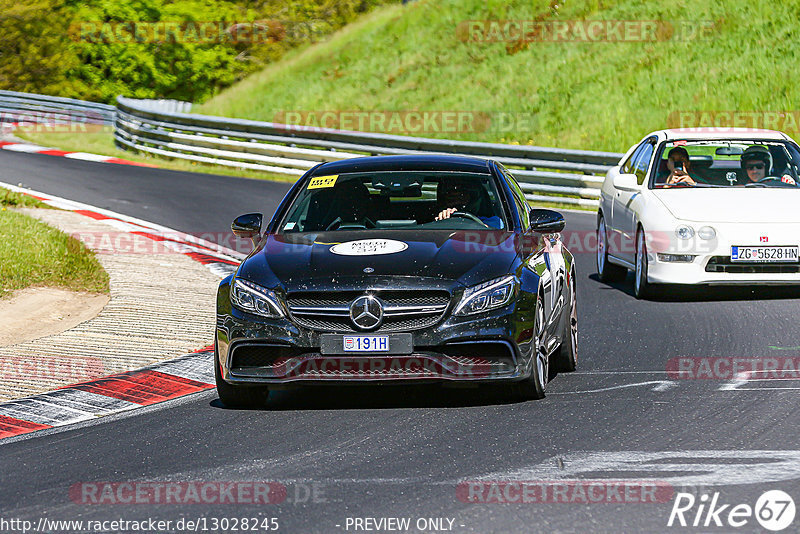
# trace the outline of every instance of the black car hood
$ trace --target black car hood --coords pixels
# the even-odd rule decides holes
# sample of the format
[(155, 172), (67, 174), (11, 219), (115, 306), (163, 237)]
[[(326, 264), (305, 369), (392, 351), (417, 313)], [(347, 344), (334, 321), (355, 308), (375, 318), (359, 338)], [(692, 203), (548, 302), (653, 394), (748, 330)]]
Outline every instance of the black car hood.
[[(360, 231), (350, 232), (344, 231), (298, 234), (271, 234), (262, 239), (257, 249), (240, 267), (238, 276), (266, 286), (280, 285), (288, 291), (323, 286), (368, 278), (389, 280), (398, 277), (424, 278), (472, 285), (508, 273), (515, 260), (521, 257), (521, 244), (516, 234), (505, 231), (422, 230), (416, 231), (389, 230), (368, 232)], [(342, 255), (331, 252), (333, 245), (366, 239), (384, 239), (405, 244), (405, 250), (388, 254)]]

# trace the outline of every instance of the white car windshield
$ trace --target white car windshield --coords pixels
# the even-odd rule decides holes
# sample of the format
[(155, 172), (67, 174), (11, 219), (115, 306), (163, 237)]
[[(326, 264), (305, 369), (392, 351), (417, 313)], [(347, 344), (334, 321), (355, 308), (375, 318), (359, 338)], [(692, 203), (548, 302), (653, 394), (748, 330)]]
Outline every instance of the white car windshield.
[(800, 152), (794, 143), (770, 140), (675, 140), (662, 144), (656, 158), (655, 168), (650, 183), (650, 188), (743, 187), (775, 187), (800, 189)]

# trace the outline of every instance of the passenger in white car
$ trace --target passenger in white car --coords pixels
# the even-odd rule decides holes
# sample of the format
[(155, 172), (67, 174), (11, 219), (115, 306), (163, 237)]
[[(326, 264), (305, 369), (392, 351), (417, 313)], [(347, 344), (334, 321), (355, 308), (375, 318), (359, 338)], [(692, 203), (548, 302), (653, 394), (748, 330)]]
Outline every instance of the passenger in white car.
[(696, 181), (691, 177), (689, 173), (691, 165), (688, 152), (684, 147), (676, 146), (671, 149), (668, 153), (667, 166), (670, 172), (666, 179), (667, 184), (679, 184), (695, 185)]

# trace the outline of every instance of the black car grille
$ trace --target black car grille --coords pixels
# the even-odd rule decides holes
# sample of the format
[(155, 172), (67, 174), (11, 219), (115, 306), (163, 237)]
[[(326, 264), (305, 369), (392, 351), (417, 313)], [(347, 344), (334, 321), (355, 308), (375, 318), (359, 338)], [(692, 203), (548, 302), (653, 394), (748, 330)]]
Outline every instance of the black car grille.
[(464, 365), (500, 365), (513, 364), (515, 360), (514, 352), (508, 343), (501, 341), (496, 341), (478, 340), (480, 341), (450, 343), (434, 348), (458, 363)]
[(713, 256), (706, 265), (705, 270), (707, 272), (744, 273), (753, 273), (757, 274), (764, 273), (796, 273), (800, 272), (800, 263), (754, 263), (732, 262), (729, 256)]
[(231, 350), (231, 368), (268, 367), (272, 366), (276, 363), (300, 356), (303, 352), (297, 348), (285, 345), (265, 344), (249, 344), (242, 343), (233, 346)]
[[(410, 291), (370, 291), (371, 294), (380, 299), (384, 306), (384, 320), (380, 327), (372, 332), (390, 332), (416, 330), (434, 325), (445, 315), (451, 296), (445, 291)], [(357, 332), (350, 319), (349, 314), (350, 305), (357, 298), (366, 294), (365, 292), (346, 291), (342, 292), (328, 293), (295, 292), (287, 295), (287, 303), (293, 319), (297, 324), (310, 329), (327, 332)]]
[(477, 340), (468, 342), (455, 342), (437, 346), (419, 347), (412, 354), (398, 355), (375, 355), (353, 356), (320, 354), (317, 350), (263, 342), (237, 342), (231, 348), (231, 372), (241, 376), (296, 380), (354, 379), (358, 380), (414, 378), (487, 379), (508, 375), (516, 370), (516, 359), (514, 351), (510, 343), (498, 340)]

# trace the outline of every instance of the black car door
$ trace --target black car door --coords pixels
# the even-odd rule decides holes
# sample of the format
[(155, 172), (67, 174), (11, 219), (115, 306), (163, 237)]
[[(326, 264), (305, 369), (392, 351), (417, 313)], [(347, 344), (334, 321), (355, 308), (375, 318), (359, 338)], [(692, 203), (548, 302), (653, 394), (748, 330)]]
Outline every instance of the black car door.
[(526, 256), (525, 265), (540, 276), (543, 301), (545, 312), (546, 330), (545, 341), (546, 345), (557, 343), (558, 329), (557, 319), (564, 305), (564, 288), (566, 281), (566, 269), (561, 250), (562, 244), (560, 234), (540, 234), (530, 230), (529, 207), (522, 191), (514, 178), (508, 173), (507, 178), (523, 227), (523, 249)]

